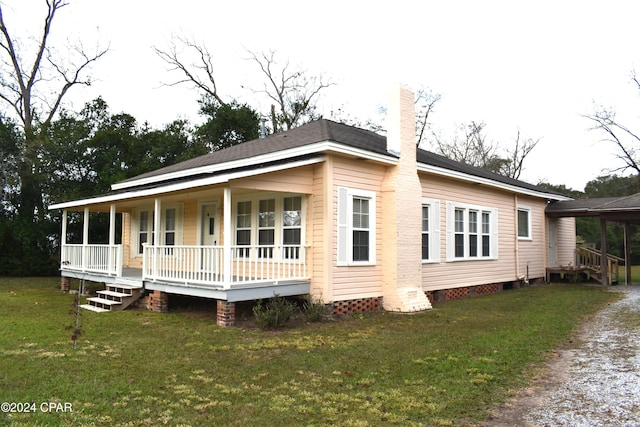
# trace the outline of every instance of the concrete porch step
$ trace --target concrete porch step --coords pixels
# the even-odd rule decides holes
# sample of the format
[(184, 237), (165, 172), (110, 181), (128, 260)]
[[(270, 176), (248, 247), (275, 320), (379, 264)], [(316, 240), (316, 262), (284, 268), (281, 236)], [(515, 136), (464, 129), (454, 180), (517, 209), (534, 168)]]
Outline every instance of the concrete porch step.
[(88, 304), (81, 304), (80, 307), (87, 310), (96, 312), (101, 313), (105, 312), (109, 312), (110, 310), (92, 305)]

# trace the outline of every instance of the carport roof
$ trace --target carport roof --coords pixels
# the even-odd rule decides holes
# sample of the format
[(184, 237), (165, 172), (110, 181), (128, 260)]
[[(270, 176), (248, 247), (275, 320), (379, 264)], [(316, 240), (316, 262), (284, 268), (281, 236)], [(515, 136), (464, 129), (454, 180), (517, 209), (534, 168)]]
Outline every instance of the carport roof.
[(579, 199), (553, 202), (548, 205), (546, 209), (547, 215), (551, 217), (582, 217), (591, 216), (614, 217), (618, 219), (635, 220), (640, 220), (640, 193), (628, 196), (603, 198), (585, 199)]

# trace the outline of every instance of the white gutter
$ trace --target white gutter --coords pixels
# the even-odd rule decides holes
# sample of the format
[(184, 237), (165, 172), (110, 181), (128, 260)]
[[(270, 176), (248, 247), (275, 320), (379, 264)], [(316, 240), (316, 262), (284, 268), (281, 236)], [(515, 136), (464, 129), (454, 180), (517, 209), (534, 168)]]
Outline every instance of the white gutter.
[(393, 165), (398, 164), (398, 159), (393, 157), (387, 156), (329, 141), (325, 141), (316, 143), (243, 159), (198, 167), (139, 179), (117, 183), (112, 185), (112, 190), (118, 190), (145, 185), (157, 183), (168, 180), (179, 179), (195, 175), (219, 172), (222, 170), (232, 169), (249, 166), (258, 163), (266, 163), (304, 155), (320, 153), (327, 151), (331, 151), (363, 158)]
[(319, 156), (308, 159), (294, 162), (237, 172), (233, 172), (216, 176), (170, 184), (153, 188), (138, 190), (132, 190), (127, 192), (65, 202), (54, 204), (49, 206), (48, 210), (79, 207), (91, 204), (107, 203), (143, 197), (147, 197), (172, 192), (224, 183), (226, 183), (232, 180), (260, 174), (274, 172), (292, 168), (300, 167), (317, 163), (324, 161), (324, 156)]
[(560, 195), (543, 192), (529, 189), (510, 184), (505, 183), (486, 178), (476, 176), (457, 171), (452, 170), (425, 164), (423, 163), (418, 163), (418, 170), (424, 172), (475, 183), (530, 196), (560, 201), (573, 200), (572, 198)]

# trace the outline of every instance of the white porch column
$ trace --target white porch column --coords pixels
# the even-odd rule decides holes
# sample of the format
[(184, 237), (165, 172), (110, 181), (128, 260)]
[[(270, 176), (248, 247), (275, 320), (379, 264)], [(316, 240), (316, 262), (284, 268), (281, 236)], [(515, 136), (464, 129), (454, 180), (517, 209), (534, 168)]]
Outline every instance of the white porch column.
[(115, 245), (115, 233), (116, 211), (116, 205), (117, 204), (113, 203), (110, 206), (110, 212), (109, 233), (109, 245), (111, 246)]
[(223, 279), (225, 288), (230, 288), (232, 280), (232, 268), (233, 264), (231, 242), (232, 244), (232, 226), (231, 209), (232, 205), (231, 194), (231, 188), (227, 186), (224, 189), (223, 207), (224, 235), (223, 251), (224, 267), (224, 272)]
[(116, 260), (115, 243), (115, 228), (116, 210), (116, 206), (114, 202), (110, 206), (109, 231), (109, 235), (108, 262), (108, 266), (109, 270), (113, 266), (117, 267), (115, 269), (117, 272), (118, 268), (115, 264)]
[(85, 271), (88, 265), (89, 243), (89, 207), (85, 207), (83, 215), (83, 236), (82, 259), (82, 270)]
[(160, 234), (161, 220), (161, 211), (162, 213), (161, 200), (158, 198), (156, 198), (154, 204), (153, 232), (153, 255), (153, 276), (155, 280), (158, 276), (159, 258), (159, 250), (160, 240), (161, 232)]
[(66, 248), (65, 248), (67, 241), (67, 231), (68, 213), (66, 209), (63, 209), (62, 214), (61, 223), (62, 221), (62, 226), (60, 242), (61, 258), (60, 257), (61, 263), (61, 268), (66, 260), (67, 262), (66, 255)]

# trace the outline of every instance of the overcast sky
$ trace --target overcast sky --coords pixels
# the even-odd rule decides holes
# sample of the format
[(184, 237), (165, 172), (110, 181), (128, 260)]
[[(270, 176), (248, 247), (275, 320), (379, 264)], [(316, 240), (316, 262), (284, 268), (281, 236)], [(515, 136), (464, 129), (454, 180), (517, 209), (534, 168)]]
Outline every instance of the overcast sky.
[[(631, 83), (631, 72), (640, 67), (639, 30), (640, 2), (632, 1), (333, 1), (309, 2), (275, 0), (265, 1), (70, 0), (55, 19), (52, 42), (59, 46), (80, 38), (87, 50), (99, 42), (111, 51), (91, 69), (96, 83), (89, 89), (75, 88), (68, 99), (77, 110), (86, 102), (101, 94), (114, 113), (123, 111), (157, 127), (182, 117), (197, 122), (198, 93), (188, 86), (170, 87), (162, 85), (178, 79), (151, 49), (155, 46), (165, 50), (174, 33), (189, 37), (204, 45), (216, 56), (215, 71), (220, 94), (233, 97), (267, 111), (268, 104), (246, 88), (260, 88), (262, 81), (256, 66), (247, 60), (248, 51), (276, 50), (278, 57), (313, 74), (323, 74), (336, 83), (319, 101), (326, 118), (339, 107), (353, 119), (376, 118), (390, 88), (400, 83), (415, 88), (429, 88), (442, 96), (430, 121), (443, 136), (452, 135), (456, 126), (473, 121), (485, 121), (488, 139), (508, 147), (520, 128), (522, 136), (541, 140), (526, 162), (522, 179), (534, 183), (542, 180), (580, 190), (606, 168), (617, 167), (614, 146), (599, 142), (603, 135), (588, 130), (592, 124), (581, 115), (593, 113), (596, 104), (615, 108), (628, 126), (640, 129), (638, 92)], [(44, 0), (2, 0), (5, 23), (17, 36), (39, 33), (46, 6)]]

